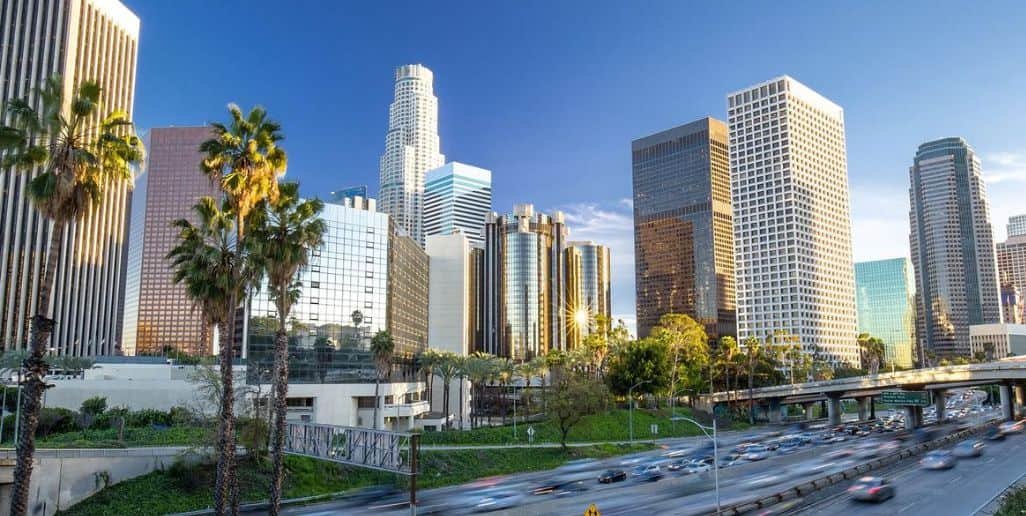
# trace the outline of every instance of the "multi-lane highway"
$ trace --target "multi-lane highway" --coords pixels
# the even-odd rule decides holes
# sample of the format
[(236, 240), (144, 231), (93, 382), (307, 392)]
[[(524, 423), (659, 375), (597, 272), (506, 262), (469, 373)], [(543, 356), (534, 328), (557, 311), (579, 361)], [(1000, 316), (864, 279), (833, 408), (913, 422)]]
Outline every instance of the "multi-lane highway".
[[(712, 472), (688, 474), (666, 471), (670, 451), (693, 456), (705, 454), (701, 440), (691, 439), (672, 444), (666, 449), (545, 472), (517, 475), (486, 482), (425, 491), (420, 494), (419, 513), (461, 514), (486, 511), (498, 515), (550, 515), (580, 513), (592, 503), (605, 515), (707, 514), (715, 511), (716, 501)], [(941, 472), (920, 470), (915, 459), (900, 462), (882, 473), (897, 485), (897, 496), (879, 506), (853, 504), (843, 490), (848, 483), (774, 510), (805, 514), (848, 514), (864, 512), (871, 514), (970, 514), (1023, 474), (1022, 464), (1026, 463), (1026, 438), (1015, 434), (1004, 441), (989, 442), (981, 458), (962, 459), (953, 469)], [(778, 449), (761, 461), (738, 461), (719, 470), (721, 504), (727, 505), (775, 493), (792, 486), (850, 468), (891, 447), (912, 446), (913, 438), (899, 444), (891, 433), (882, 432), (858, 437), (823, 431), (804, 434), (813, 441), (784, 453)], [(327, 515), (332, 514), (408, 514), (408, 509), (397, 495), (377, 500), (341, 501), (286, 510), (287, 514)], [(639, 464), (659, 464), (663, 478), (648, 483), (634, 479), (608, 484), (599, 484), (596, 477), (607, 468), (630, 471)], [(948, 409), (975, 424), (998, 415), (996, 410), (971, 412), (982, 400), (982, 393), (954, 397)], [(771, 442), (779, 438), (764, 430), (748, 435), (721, 439), (722, 454), (729, 453), (740, 441)], [(579, 478), (582, 482), (561, 485), (548, 494), (534, 494), (536, 488)]]

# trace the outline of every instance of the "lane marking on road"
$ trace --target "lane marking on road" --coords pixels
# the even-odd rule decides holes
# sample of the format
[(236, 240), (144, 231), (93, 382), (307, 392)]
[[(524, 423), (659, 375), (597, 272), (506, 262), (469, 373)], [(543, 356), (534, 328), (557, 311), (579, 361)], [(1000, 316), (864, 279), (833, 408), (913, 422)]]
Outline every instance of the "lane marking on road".
[(957, 476), (946, 483), (947, 484), (951, 484), (956, 482), (962, 479), (963, 477), (960, 475)]
[(984, 462), (987, 464), (989, 464), (995, 461), (997, 459), (993, 457), (991, 457)]
[(901, 513), (917, 505), (915, 504), (917, 503), (913, 503), (906, 506), (905, 506), (898, 510), (898, 513)]

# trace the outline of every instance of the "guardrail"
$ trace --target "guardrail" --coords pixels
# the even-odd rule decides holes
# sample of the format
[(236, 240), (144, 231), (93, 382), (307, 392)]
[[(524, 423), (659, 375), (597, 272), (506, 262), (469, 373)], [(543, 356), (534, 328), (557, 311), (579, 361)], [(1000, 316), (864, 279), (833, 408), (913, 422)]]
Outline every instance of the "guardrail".
[(806, 495), (844, 481), (854, 479), (862, 476), (869, 472), (930, 450), (944, 446), (956, 441), (963, 440), (1001, 422), (993, 421), (983, 425), (951, 434), (944, 437), (903, 449), (892, 454), (860, 464), (846, 470), (821, 477), (798, 485), (771, 495), (745, 501), (722, 507), (719, 514), (729, 516), (746, 514)]

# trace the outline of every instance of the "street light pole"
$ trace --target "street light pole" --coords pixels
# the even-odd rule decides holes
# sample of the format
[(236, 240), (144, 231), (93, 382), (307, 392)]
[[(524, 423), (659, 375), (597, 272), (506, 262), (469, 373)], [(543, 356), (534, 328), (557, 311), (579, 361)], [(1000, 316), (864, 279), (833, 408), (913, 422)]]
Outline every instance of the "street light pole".
[(650, 380), (643, 380), (631, 386), (628, 390), (629, 412), (629, 443), (633, 444), (634, 437), (633, 426), (633, 407), (634, 403), (633, 392), (634, 388), (646, 383), (650, 383)]
[[(715, 415), (712, 415), (712, 426), (710, 427), (701, 424), (693, 419), (683, 416), (674, 417), (673, 419), (677, 419), (689, 422), (698, 427), (706, 437), (710, 437), (713, 442), (714, 463), (713, 466), (716, 506), (716, 514), (719, 515), (721, 511), (720, 494), (718, 476), (719, 463), (718, 458), (718, 450), (717, 427)], [(706, 431), (711, 430), (712, 436)]]

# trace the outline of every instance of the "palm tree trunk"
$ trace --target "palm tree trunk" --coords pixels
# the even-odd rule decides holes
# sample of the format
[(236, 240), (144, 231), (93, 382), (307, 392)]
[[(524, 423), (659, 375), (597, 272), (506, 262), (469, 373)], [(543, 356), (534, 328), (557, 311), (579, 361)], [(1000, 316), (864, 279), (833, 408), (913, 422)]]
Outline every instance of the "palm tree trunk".
[(449, 405), (450, 387), (449, 382), (443, 376), (443, 416), (444, 420), (443, 427), (447, 429), (451, 427), (449, 420)]
[(274, 403), (275, 421), (272, 446), (272, 477), (269, 513), (273, 516), (279, 515), (284, 475), (284, 439), (286, 427), (287, 406), (288, 370), (288, 338), (283, 321), (280, 321), (275, 340), (274, 377)]
[(755, 425), (754, 408), (754, 402), (753, 397), (754, 393), (753, 389), (754, 369), (754, 359), (749, 361), (748, 375), (749, 407), (749, 416), (750, 424)]
[(214, 497), (215, 513), (220, 515), (237, 513), (235, 501), (235, 460), (234, 393), (232, 364), (235, 327), (235, 308), (237, 304), (237, 296), (233, 294), (230, 298), (226, 337), (221, 344), (219, 361), (222, 383), (221, 404), (219, 418), (217, 450), (220, 458), (217, 467)]
[(460, 381), (459, 402), (459, 408), (458, 408), (460, 416), (459, 417), (460, 424), (458, 429), (463, 430), (464, 426), (464, 415), (463, 411), (464, 403), (464, 379), (461, 375), (458, 381)]
[(372, 429), (379, 429), (378, 422), (379, 409), (380, 401), (379, 389), (380, 385), (380, 374), (377, 374), (375, 380), (375, 396)]
[(48, 371), (45, 355), (56, 321), (49, 317), (51, 296), (55, 280), (59, 254), (63, 243), (66, 225), (54, 223), (50, 228), (51, 234), (43, 280), (39, 288), (36, 313), (32, 320), (32, 331), (33, 337), (29, 353), (24, 362), (26, 376), (24, 380), (23, 395), (19, 435), (10, 513), (15, 516), (25, 516), (27, 509), (35, 446), (35, 434), (38, 424), (41, 407), (41, 398), (46, 387), (44, 378)]

